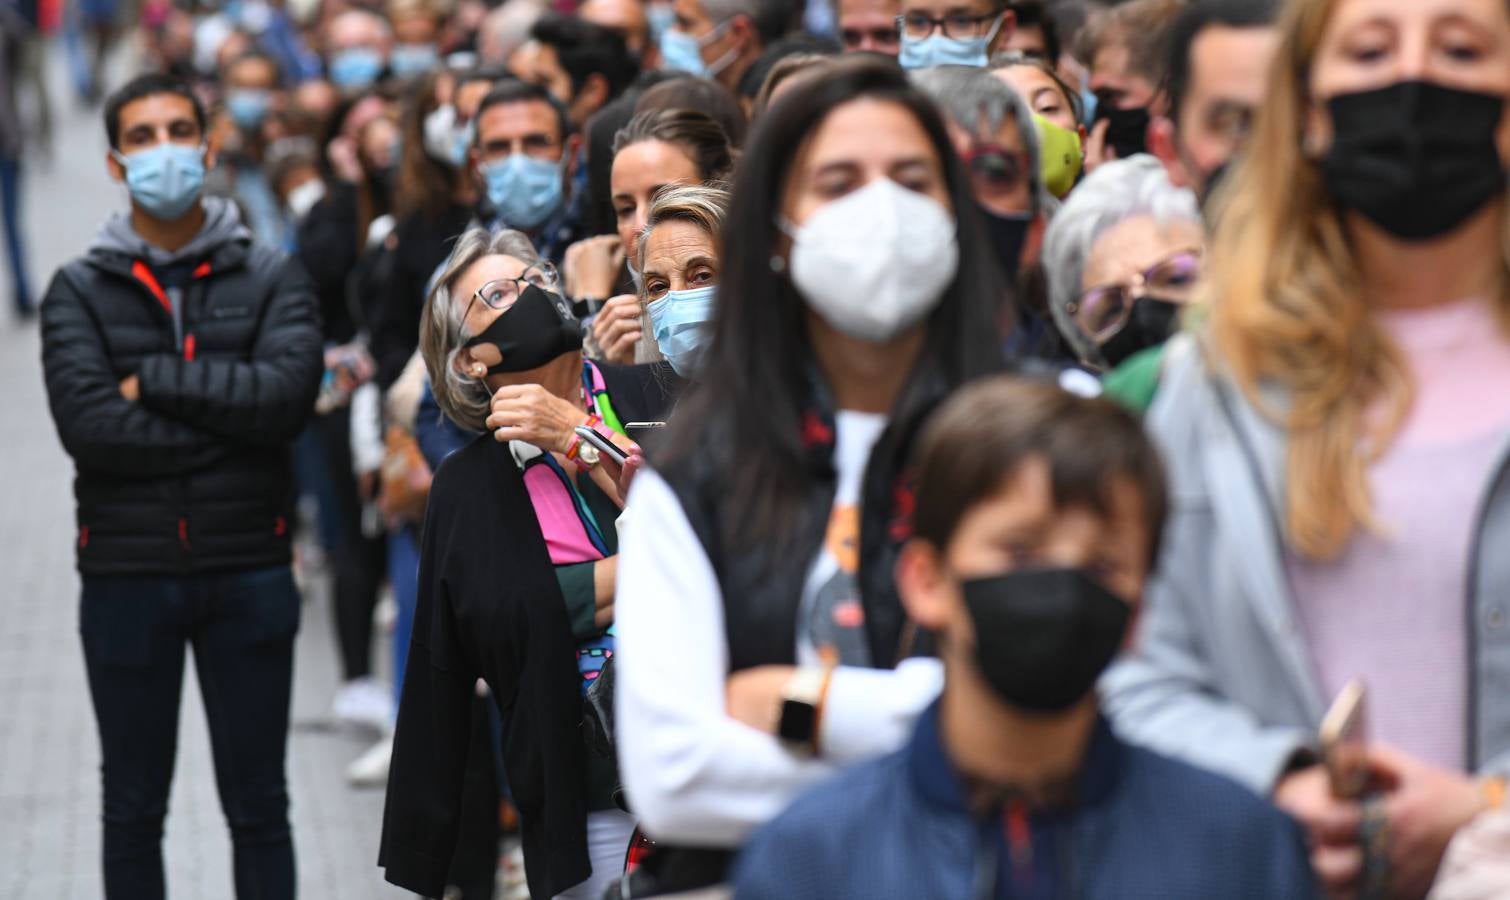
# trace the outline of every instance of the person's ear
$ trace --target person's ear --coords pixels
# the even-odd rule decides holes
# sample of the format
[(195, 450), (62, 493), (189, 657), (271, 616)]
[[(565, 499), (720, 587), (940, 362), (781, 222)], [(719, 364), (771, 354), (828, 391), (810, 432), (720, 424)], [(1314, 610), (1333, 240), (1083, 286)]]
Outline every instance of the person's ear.
[(747, 15), (738, 15), (730, 21), (730, 31), (741, 56), (753, 48), (759, 50), (759, 35), (752, 19)]
[(997, 33), (987, 50), (988, 58), (1000, 48), (1009, 44), (1015, 32), (1017, 25), (1016, 13), (1008, 7), (1000, 15), (1000, 24), (997, 28)]
[(583, 139), (580, 134), (574, 134), (569, 136), (565, 142), (564, 149), (568, 163), (566, 167), (566, 173), (569, 181), (575, 176), (581, 147)]
[(107, 171), (112, 180), (124, 183), (126, 178), (125, 168), (117, 158), (115, 154), (119, 151), (112, 150), (107, 151), (106, 160)]
[(957, 587), (945, 569), (939, 552), (930, 542), (915, 538), (902, 547), (895, 569), (896, 584), (903, 606), (910, 619), (923, 629), (934, 632), (943, 631), (951, 619), (953, 611), (958, 602)]
[(473, 355), (473, 349), (469, 347), (464, 347), (454, 357), (453, 366), (458, 373), (481, 380), (487, 375), (487, 366)]
[(205, 166), (206, 171), (211, 171), (215, 169), (221, 147), (221, 140), (218, 133), (212, 132), (207, 136), (206, 143)]
[(609, 94), (609, 86), (606, 78), (602, 73), (594, 72), (589, 74), (573, 103), (578, 109), (579, 113), (578, 120), (583, 123), (606, 104)]
[(1150, 120), (1146, 136), (1147, 148), (1163, 165), (1170, 181), (1175, 187), (1193, 188), (1192, 178), (1177, 150), (1173, 123), (1168, 117), (1160, 116)]

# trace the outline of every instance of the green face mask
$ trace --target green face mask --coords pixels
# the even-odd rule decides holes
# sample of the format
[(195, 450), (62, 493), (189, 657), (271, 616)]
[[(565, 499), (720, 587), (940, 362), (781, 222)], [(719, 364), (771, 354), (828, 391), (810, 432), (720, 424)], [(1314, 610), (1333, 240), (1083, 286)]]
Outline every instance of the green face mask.
[(1081, 171), (1083, 160), (1083, 153), (1079, 134), (1054, 124), (1035, 113), (1033, 118), (1037, 127), (1041, 148), (1041, 175), (1044, 185), (1053, 196), (1061, 199), (1069, 193)]

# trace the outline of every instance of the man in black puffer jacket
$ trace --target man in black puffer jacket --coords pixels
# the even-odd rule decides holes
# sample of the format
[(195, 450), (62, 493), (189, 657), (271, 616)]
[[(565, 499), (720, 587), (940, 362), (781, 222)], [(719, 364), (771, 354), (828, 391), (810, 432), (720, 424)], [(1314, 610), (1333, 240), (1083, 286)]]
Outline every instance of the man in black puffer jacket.
[(318, 307), (308, 277), (284, 255), (255, 243), (230, 202), (200, 196), (205, 170), (214, 164), (215, 148), (205, 145), (205, 112), (185, 83), (150, 74), (123, 87), (106, 105), (110, 174), (130, 187), (132, 211), (110, 218), (86, 255), (57, 271), (42, 304), (43, 358), (50, 406), (63, 446), (75, 460), (82, 643), (102, 745), (106, 897), (162, 897), (165, 890), (160, 844), (176, 748), (177, 716), (186, 644), (192, 644), (213, 745), (219, 791), (232, 835), (237, 896), (293, 898), (296, 890), (284, 768), (293, 657), (300, 603), (289, 567), (293, 480), (289, 445), (311, 413), (323, 367)]

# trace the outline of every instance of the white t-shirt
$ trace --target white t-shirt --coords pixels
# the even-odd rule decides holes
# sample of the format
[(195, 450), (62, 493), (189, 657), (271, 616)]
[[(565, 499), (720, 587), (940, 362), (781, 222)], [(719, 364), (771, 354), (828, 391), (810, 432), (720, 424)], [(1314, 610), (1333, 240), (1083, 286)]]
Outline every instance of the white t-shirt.
[(872, 664), (864, 624), (858, 578), (860, 547), (860, 501), (864, 474), (871, 452), (888, 423), (885, 415), (841, 410), (837, 413), (834, 459), (837, 476), (836, 494), (824, 540), (805, 581), (798, 620), (796, 654), (799, 665), (813, 666), (822, 664), (821, 648), (831, 648), (841, 664), (864, 667)]

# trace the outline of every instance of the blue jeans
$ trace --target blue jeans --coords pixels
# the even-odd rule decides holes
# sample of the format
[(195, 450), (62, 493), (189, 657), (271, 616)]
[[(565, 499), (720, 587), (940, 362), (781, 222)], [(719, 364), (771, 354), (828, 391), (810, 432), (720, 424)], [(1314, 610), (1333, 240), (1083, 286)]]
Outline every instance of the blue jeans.
[(22, 236), (22, 225), (20, 219), (20, 182), (21, 172), (19, 160), (0, 158), (0, 220), (3, 220), (4, 239), (11, 272), (11, 286), (17, 311), (24, 314), (31, 311), (34, 301), (27, 272), (27, 264)]
[(185, 647), (192, 644), (211, 739), (218, 791), (233, 841), (236, 896), (242, 900), (284, 900), (295, 896), (295, 868), (285, 775), (294, 642), (300, 618), (300, 598), (287, 566), (242, 572), (188, 576), (84, 576), (80, 630), (102, 750), (104, 884), (109, 899), (163, 898), (166, 894), (161, 842), (175, 760)]
[(405, 525), (387, 533), (388, 551), (387, 560), (389, 577), (398, 613), (392, 637), (394, 709), (401, 703), (403, 682), (417, 601), (420, 554), (418, 544), (417, 527)]

